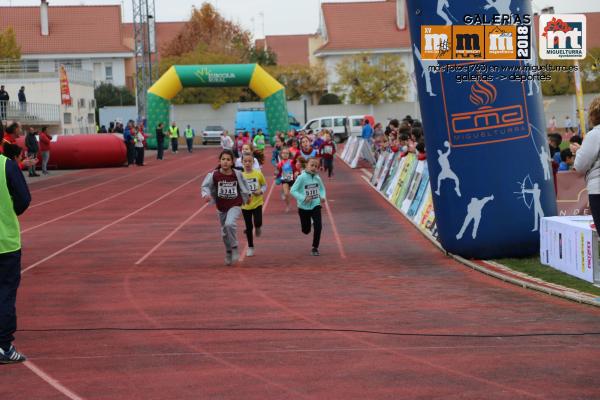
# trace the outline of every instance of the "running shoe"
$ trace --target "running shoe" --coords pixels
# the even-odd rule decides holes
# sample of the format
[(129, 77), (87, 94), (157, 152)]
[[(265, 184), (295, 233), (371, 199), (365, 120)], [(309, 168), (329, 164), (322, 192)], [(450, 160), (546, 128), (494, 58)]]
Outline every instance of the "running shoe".
[(227, 266), (231, 266), (232, 264), (232, 252), (228, 252), (230, 251), (226, 252), (225, 261), (225, 265)]
[(235, 263), (239, 260), (239, 253), (237, 247), (232, 248), (232, 249), (231, 258), (232, 256), (232, 262)]
[(251, 257), (254, 256), (254, 248), (252, 247), (248, 247), (246, 255), (247, 257)]
[(320, 256), (319, 250), (316, 248), (312, 248), (311, 255), (314, 256)]
[(9, 364), (18, 363), (26, 361), (27, 358), (22, 354), (16, 351), (16, 350), (12, 344), (8, 351), (5, 351), (0, 348), (0, 364)]

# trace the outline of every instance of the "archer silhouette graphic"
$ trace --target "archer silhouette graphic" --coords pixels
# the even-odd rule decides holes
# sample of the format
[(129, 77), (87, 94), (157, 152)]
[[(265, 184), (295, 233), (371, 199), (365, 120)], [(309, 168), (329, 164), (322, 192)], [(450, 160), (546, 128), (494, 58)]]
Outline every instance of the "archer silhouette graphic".
[[(522, 189), (518, 192), (513, 192), (516, 194), (520, 194), (518, 198), (523, 199), (524, 203), (527, 208), (531, 210), (532, 206), (534, 210), (534, 227), (532, 230), (532, 232), (538, 231), (539, 227), (539, 219), (545, 216), (541, 203), (541, 190), (539, 187), (538, 183), (533, 183), (529, 175), (527, 175), (523, 182), (518, 182)], [(528, 203), (527, 199), (527, 195), (531, 195), (531, 201)], [(527, 184), (531, 185), (531, 188), (527, 188)]]
[(430, 71), (429, 67), (438, 67), (438, 63), (437, 60), (421, 60), (421, 54), (419, 50), (415, 44), (413, 44), (415, 56), (417, 57), (421, 65), (422, 69), (422, 76), (424, 77), (426, 85), (426, 89), (427, 93), (431, 96), (438, 96), (433, 92), (431, 82), (431, 74), (435, 72)]
[(438, 149), (437, 152), (439, 156), (438, 158), (438, 162), (441, 168), (441, 172), (438, 176), (437, 183), (437, 190), (435, 191), (436, 195), (440, 195), (441, 184), (444, 179), (450, 179), (454, 181), (455, 185), (455, 190), (458, 196), (461, 197), (460, 187), (460, 182), (458, 176), (452, 171), (448, 157), (451, 153), (451, 148), (449, 142), (445, 140), (444, 146), (448, 149), (446, 153), (442, 153), (442, 151)]
[(456, 236), (456, 240), (461, 240), (467, 228), (472, 221), (474, 221), (473, 226), (472, 235), (471, 235), (474, 240), (477, 236), (478, 229), (482, 214), (483, 207), (490, 201), (494, 200), (494, 195), (482, 198), (483, 199), (472, 198), (467, 208), (467, 215), (459, 232)]

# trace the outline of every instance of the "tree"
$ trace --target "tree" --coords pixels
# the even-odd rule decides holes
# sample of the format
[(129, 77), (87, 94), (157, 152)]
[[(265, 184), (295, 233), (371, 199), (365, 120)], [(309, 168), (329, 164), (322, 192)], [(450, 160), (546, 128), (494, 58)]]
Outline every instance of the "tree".
[(192, 7), (192, 14), (190, 19), (178, 35), (172, 40), (168, 46), (165, 46), (164, 53), (165, 57), (181, 56), (196, 50), (199, 44), (203, 44), (208, 51), (212, 52), (236, 57), (240, 62), (247, 57), (251, 46), (251, 36), (250, 32), (245, 30), (239, 25), (225, 19), (218, 12), (210, 3), (204, 2), (199, 9)]
[(20, 59), (21, 55), (21, 47), (17, 44), (15, 32), (10, 25), (4, 32), (0, 32), (0, 59), (12, 59), (16, 60)]
[[(582, 89), (584, 93), (596, 93), (600, 92), (600, 48), (593, 48), (587, 50), (587, 57), (583, 60), (578, 61), (581, 73), (582, 85)], [(542, 81), (542, 91), (543, 95), (548, 96), (571, 94), (575, 94), (574, 72), (550, 72), (551, 79), (548, 81)], [(572, 60), (554, 60), (547, 63), (551, 65), (570, 67), (574, 65)]]
[(288, 100), (296, 100), (305, 95), (312, 96), (314, 104), (325, 93), (327, 84), (327, 76), (325, 68), (320, 64), (314, 66), (300, 65), (279, 66), (267, 67), (268, 72), (286, 88), (286, 95)]
[(328, 93), (324, 95), (319, 99), (318, 105), (329, 105), (342, 104), (342, 102), (340, 98), (335, 94), (331, 93)]
[(369, 54), (363, 54), (347, 57), (337, 64), (336, 69), (339, 79), (334, 85), (334, 90), (339, 93), (345, 93), (350, 103), (361, 104), (378, 104), (384, 102), (391, 102), (402, 101), (407, 91), (408, 76), (405, 70), (401, 57), (397, 55), (383, 55), (374, 60)]
[(97, 109), (107, 106), (127, 106), (136, 104), (135, 96), (125, 87), (118, 87), (107, 83), (103, 83), (94, 89), (94, 94), (96, 101), (96, 105)]
[(255, 46), (252, 46), (249, 51), (248, 61), (251, 63), (256, 63), (262, 66), (272, 66), (277, 65), (277, 55), (272, 51), (269, 48), (265, 49), (259, 49)]

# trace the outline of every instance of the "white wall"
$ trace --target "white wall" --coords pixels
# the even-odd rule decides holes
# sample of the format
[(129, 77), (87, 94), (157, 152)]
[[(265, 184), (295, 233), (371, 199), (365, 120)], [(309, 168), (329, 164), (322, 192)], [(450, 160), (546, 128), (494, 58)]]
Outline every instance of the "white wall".
[[(95, 112), (95, 103), (91, 102), (94, 100), (94, 89), (92, 85), (69, 84), (72, 101), (71, 106), (61, 105), (61, 113), (62, 133), (66, 134), (89, 133), (96, 133)], [(71, 114), (71, 123), (68, 124), (64, 122), (65, 113)]]
[[(84, 70), (93, 72), (93, 80), (100, 82), (107, 82), (105, 71), (106, 71), (105, 67), (110, 64), (113, 70), (113, 78), (111, 83), (116, 86), (125, 86), (126, 82), (125, 63), (125, 58), (85, 58), (81, 60), (81, 69)], [(55, 72), (55, 59), (44, 59), (39, 61), (39, 72)], [(95, 63), (100, 64), (100, 69), (95, 71), (94, 66)]]
[(61, 100), (60, 95), (60, 87), (58, 79), (54, 78), (44, 78), (42, 79), (29, 79), (25, 80), (15, 79), (8, 79), (1, 82), (1, 84), (5, 85), (5, 89), (8, 93), (10, 97), (10, 101), (18, 102), (18, 92), (21, 86), (25, 86), (25, 93), (27, 102), (32, 103), (60, 104)]

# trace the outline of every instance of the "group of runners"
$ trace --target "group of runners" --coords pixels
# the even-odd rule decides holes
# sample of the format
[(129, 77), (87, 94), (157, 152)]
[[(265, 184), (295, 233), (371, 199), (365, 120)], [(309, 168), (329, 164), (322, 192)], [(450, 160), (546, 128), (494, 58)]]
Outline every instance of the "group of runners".
[[(248, 242), (247, 257), (253, 257), (255, 252), (254, 237), (260, 237), (262, 232), (264, 196), (267, 186), (262, 170), (265, 158), (265, 137), (260, 131), (252, 140), (243, 133), (231, 141), (226, 140), (222, 141), (223, 149), (219, 156), (217, 168), (207, 174), (202, 185), (202, 197), (208, 201), (215, 203), (221, 227), (221, 233), (225, 247), (225, 265), (231, 265), (239, 260), (239, 243), (237, 239), (237, 221), (242, 215), (245, 223), (245, 234)], [(321, 206), (326, 199), (326, 191), (318, 170), (326, 170), (331, 179), (333, 168), (333, 158), (336, 148), (329, 132), (323, 131), (316, 135), (311, 132), (298, 132), (292, 131), (287, 134), (276, 134), (271, 161), (275, 171), (275, 183), (282, 186), (281, 198), (285, 203), (285, 211), (289, 212), (292, 197), (296, 201), (302, 232), (307, 235), (313, 232), (311, 255), (318, 256), (322, 229)]]

